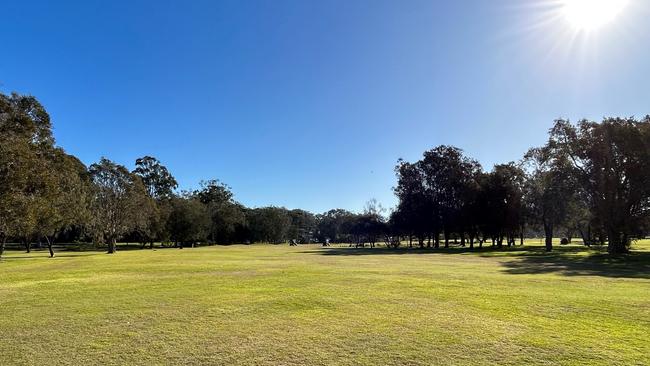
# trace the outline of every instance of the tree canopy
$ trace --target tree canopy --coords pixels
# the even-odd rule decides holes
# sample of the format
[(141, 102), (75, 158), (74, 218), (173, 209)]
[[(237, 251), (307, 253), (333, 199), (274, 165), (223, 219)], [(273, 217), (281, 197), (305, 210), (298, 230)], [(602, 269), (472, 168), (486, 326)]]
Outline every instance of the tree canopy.
[(570, 239), (576, 231), (585, 245), (606, 244), (611, 254), (627, 253), (633, 240), (647, 235), (650, 224), (650, 118), (607, 118), (601, 122), (582, 120), (575, 125), (565, 120), (555, 121), (545, 145), (530, 149), (520, 161), (496, 165), (488, 171), (458, 147), (443, 145), (425, 151), (419, 161), (409, 162), (400, 159), (395, 167), (396, 183), (394, 191), (399, 203), (387, 213), (376, 200), (370, 200), (362, 212), (334, 209), (318, 214), (303, 210), (273, 206), (250, 208), (237, 201), (231, 187), (216, 179), (202, 181), (198, 189), (178, 192), (178, 183), (168, 168), (156, 158), (148, 155), (135, 160), (133, 170), (105, 158), (88, 166), (56, 145), (49, 115), (35, 97), (15, 94), (0, 94), (0, 257), (8, 240), (23, 245), (28, 252), (34, 242), (46, 241), (50, 256), (54, 256), (53, 243), (61, 238), (104, 245), (109, 253), (115, 253), (118, 240), (137, 242), (143, 247), (160, 243), (182, 247), (195, 244), (270, 243), (348, 243), (352, 245), (373, 247), (382, 242), (391, 247), (398, 247), (405, 238), (410, 246), (438, 248), (455, 245), (481, 248), (487, 242), (497, 248), (522, 243), (525, 235), (543, 232), (547, 250), (553, 250), (553, 237), (561, 231)]

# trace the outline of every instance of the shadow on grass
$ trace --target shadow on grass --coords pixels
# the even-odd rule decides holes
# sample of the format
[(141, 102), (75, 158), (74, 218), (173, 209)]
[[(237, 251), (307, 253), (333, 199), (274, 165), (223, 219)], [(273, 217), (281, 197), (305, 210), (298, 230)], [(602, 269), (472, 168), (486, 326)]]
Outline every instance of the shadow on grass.
[[(1, 260), (5, 260), (9, 261), (14, 260), (41, 260), (45, 257), (49, 258), (49, 252), (45, 251), (43, 256), (30, 255), (14, 256), (15, 255), (9, 256), (3, 256)], [(80, 254), (68, 254), (59, 252), (55, 252), (55, 258), (67, 258), (86, 257), (100, 255), (106, 252), (96, 252)]]
[[(85, 257), (107, 254), (107, 248), (102, 246), (95, 246), (88, 244), (54, 244), (53, 249), (55, 254), (55, 258), (62, 258)], [(9, 260), (37, 260), (45, 258), (49, 258), (49, 250), (45, 247), (35, 247), (31, 249), (31, 253), (28, 255), (23, 247), (16, 245), (9, 245), (1, 259), (2, 261)], [(119, 243), (117, 247), (117, 253), (121, 252), (138, 251), (150, 251), (178, 249), (168, 246), (156, 246), (150, 249), (148, 245), (144, 248), (139, 244), (123, 244)], [(20, 255), (14, 255), (10, 253), (20, 253)]]
[[(344, 256), (371, 255), (407, 255), (430, 254), (459, 254), (470, 253), (479, 255), (482, 254), (489, 255), (489, 253), (499, 253), (503, 254), (528, 252), (537, 248), (522, 246), (509, 247), (505, 246), (501, 248), (488, 246), (482, 248), (476, 247), (473, 250), (468, 247), (432, 248), (421, 248), (417, 247), (411, 248), (406, 247), (394, 248), (389, 248), (382, 246), (373, 248), (367, 247), (362, 248), (346, 247), (330, 247), (322, 248), (318, 253), (323, 255)], [(315, 253), (312, 251), (304, 251), (300, 253)]]
[(620, 278), (639, 278), (650, 279), (650, 251), (634, 251), (626, 255), (614, 256), (608, 255), (604, 248), (588, 248), (581, 246), (556, 247), (553, 252), (547, 253), (543, 247), (533, 246), (525, 246), (505, 247), (501, 248), (488, 246), (483, 248), (456, 247), (444, 249), (422, 248), (350, 248), (346, 247), (324, 248), (316, 252), (305, 251), (300, 253), (317, 253), (328, 256), (394, 255), (430, 255), (469, 254), (487, 258), (499, 258), (505, 273), (516, 275), (527, 274), (544, 274), (555, 273), (568, 276), (598, 276)]
[(613, 256), (600, 252), (595, 254), (577, 255), (567, 255), (561, 252), (554, 252), (550, 253), (532, 253), (521, 256), (513, 260), (502, 263), (505, 268), (505, 272), (511, 274), (541, 274), (556, 273), (568, 276), (599, 276), (621, 278), (639, 278), (650, 279), (650, 252), (633, 252), (626, 255)]

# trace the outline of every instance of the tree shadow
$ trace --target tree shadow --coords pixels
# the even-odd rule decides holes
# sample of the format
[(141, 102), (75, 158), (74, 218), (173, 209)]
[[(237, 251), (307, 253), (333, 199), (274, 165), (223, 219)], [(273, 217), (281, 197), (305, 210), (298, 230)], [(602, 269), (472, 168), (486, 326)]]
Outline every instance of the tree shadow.
[[(107, 254), (107, 248), (104, 246), (97, 246), (85, 243), (80, 243), (62, 244), (58, 243), (53, 246), (55, 258), (63, 258), (86, 257)], [(0, 259), (0, 261), (21, 260), (37, 260), (50, 258), (48, 248), (41, 245), (40, 247), (36, 246), (32, 248), (30, 254), (26, 253), (23, 246), (12, 244), (6, 248), (5, 254)], [(150, 249), (148, 245), (143, 248), (140, 244), (129, 244), (119, 243), (117, 247), (117, 253), (121, 252), (140, 251), (152, 251), (172, 249), (179, 249), (172, 247), (158, 245)], [(8, 254), (17, 252), (21, 255)]]
[(434, 248), (356, 248), (343, 247), (323, 248), (317, 251), (301, 251), (300, 253), (318, 254), (328, 256), (398, 255), (474, 255), (485, 258), (493, 258), (498, 259), (505, 273), (516, 275), (529, 274), (546, 274), (555, 273), (567, 276), (598, 276), (620, 278), (637, 278), (650, 279), (650, 251), (634, 251), (628, 254), (615, 256), (607, 254), (605, 247), (596, 247), (588, 248), (576, 245), (554, 247), (552, 252), (546, 252), (543, 246), (488, 247), (469, 249), (468, 247)]
[[(472, 249), (468, 247), (453, 246), (448, 248), (422, 248), (416, 247), (410, 248), (408, 247), (390, 248), (383, 246), (374, 248), (366, 247), (359, 248), (349, 247), (327, 247), (321, 248), (315, 253), (328, 256), (350, 256), (373, 255), (418, 255), (427, 254), (431, 255), (438, 254), (466, 254), (489, 255), (491, 252), (495, 254), (500, 253), (504, 254), (511, 253), (520, 253), (530, 251), (532, 247), (520, 246), (514, 246), (510, 247), (504, 246), (501, 248), (489, 246), (485, 246), (482, 248), (476, 247)], [(299, 253), (314, 253), (314, 251), (302, 251)]]
[[(7, 256), (3, 255), (0, 261), (25, 260), (37, 260), (50, 259), (49, 254), (41, 256), (31, 255)], [(96, 252), (80, 254), (65, 254), (65, 252), (55, 252), (55, 257), (51, 259), (61, 258), (65, 258), (86, 257), (100, 255), (105, 252)]]
[(513, 274), (543, 274), (556, 273), (567, 276), (598, 276), (620, 278), (637, 278), (650, 279), (650, 252), (634, 252), (624, 255), (613, 256), (599, 251), (594, 254), (574, 255), (561, 252), (543, 253), (528, 253), (502, 263), (506, 273)]

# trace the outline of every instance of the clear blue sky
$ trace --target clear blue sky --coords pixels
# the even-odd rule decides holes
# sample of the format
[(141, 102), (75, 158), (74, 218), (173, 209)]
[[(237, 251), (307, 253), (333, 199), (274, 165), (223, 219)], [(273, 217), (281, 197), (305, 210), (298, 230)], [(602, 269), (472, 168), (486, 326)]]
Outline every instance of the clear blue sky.
[(183, 188), (195, 188), (201, 179), (217, 178), (232, 186), (237, 199), (252, 207), (272, 204), (321, 212), (336, 207), (360, 210), (366, 200), (375, 197), (388, 206), (393, 205), (394, 166), (398, 158), (417, 160), (423, 151), (439, 144), (455, 144), (490, 169), (494, 163), (518, 160), (529, 147), (542, 144), (553, 120), (558, 117), (599, 119), (606, 115), (642, 116), (650, 112), (650, 42), (649, 1), (634, 0), (615, 21), (590, 33), (576, 31), (560, 13), (556, 0), (382, 1), (378, 0), (284, 1), (23, 1), (1, 2), (0, 91), (15, 91), (36, 95), (52, 114), (57, 143), (89, 164), (105, 156), (131, 168), (136, 157), (155, 155), (172, 170)]

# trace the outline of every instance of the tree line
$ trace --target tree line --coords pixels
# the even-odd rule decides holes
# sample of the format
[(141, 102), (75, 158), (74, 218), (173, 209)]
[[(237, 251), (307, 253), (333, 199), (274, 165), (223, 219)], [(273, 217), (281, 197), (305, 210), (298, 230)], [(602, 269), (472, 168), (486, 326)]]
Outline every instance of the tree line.
[(0, 257), (8, 241), (20, 243), (28, 253), (34, 243), (46, 242), (50, 255), (54, 257), (54, 242), (90, 242), (107, 247), (108, 254), (117, 251), (116, 243), (121, 240), (151, 248), (156, 243), (164, 243), (181, 248), (199, 243), (218, 244), (263, 242), (281, 243), (291, 239), (301, 243), (330, 240), (337, 241), (352, 240), (352, 232), (359, 233), (367, 215), (361, 215), (342, 210), (334, 210), (322, 215), (316, 215), (301, 209), (290, 210), (280, 207), (249, 208), (236, 201), (230, 187), (217, 180), (202, 181), (196, 190), (177, 192), (178, 184), (171, 172), (155, 157), (145, 156), (136, 160), (133, 171), (106, 158), (87, 167), (78, 159), (56, 146), (49, 115), (35, 97), (15, 94), (0, 94)]
[(440, 146), (425, 152), (422, 159), (414, 163), (400, 161), (396, 168), (398, 183), (395, 191), (400, 203), (391, 216), (396, 232), (417, 238), (420, 246), (431, 245), (437, 248), (442, 238), (445, 248), (452, 237), (463, 245), (473, 247), (476, 240), (481, 247), (488, 240), (493, 246), (516, 245), (517, 239), (523, 244), (524, 233), (534, 230), (542, 230), (545, 240), (546, 250), (552, 250), (552, 239), (561, 228), (569, 242), (573, 235), (579, 235), (585, 245), (606, 244), (610, 253), (627, 253), (633, 239), (646, 237), (650, 226), (650, 116), (640, 120), (629, 118), (608, 118), (599, 123), (583, 120), (576, 124), (557, 119), (549, 132), (548, 142), (544, 146), (530, 149), (520, 161), (497, 165), (489, 172), (485, 172), (477, 161), (464, 155), (462, 150), (451, 146)]
[(217, 180), (202, 181), (198, 189), (179, 192), (177, 183), (171, 172), (155, 157), (145, 156), (136, 160), (133, 171), (106, 158), (87, 166), (55, 144), (49, 115), (35, 97), (13, 93), (9, 95), (0, 93), (0, 257), (7, 242), (19, 243), (29, 252), (33, 243), (45, 243), (52, 257), (54, 242), (91, 242), (114, 254), (118, 240), (139, 244), (144, 248), (160, 243), (181, 248), (198, 244), (220, 244), (260, 242), (283, 243), (339, 242), (372, 247), (381, 242), (390, 247), (400, 246), (405, 239), (411, 247), (449, 247), (451, 243), (471, 248), (483, 246), (486, 241), (496, 247), (522, 244), (525, 234), (538, 229), (545, 234), (547, 249), (552, 250), (552, 238), (561, 229), (569, 239), (577, 232), (586, 245), (606, 244), (611, 253), (627, 252), (632, 240), (647, 233), (650, 213), (650, 117), (641, 120), (613, 118), (599, 123), (582, 121), (575, 125), (563, 120), (555, 121), (547, 145), (532, 149), (518, 162), (498, 165), (486, 173), (477, 161), (466, 156), (456, 147), (440, 146), (425, 152), (421, 160), (413, 163), (400, 160), (396, 166), (397, 184), (394, 190), (400, 203), (389, 214), (373, 199), (360, 214), (337, 208), (321, 214), (276, 207), (250, 208), (236, 201), (230, 187)]

